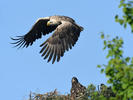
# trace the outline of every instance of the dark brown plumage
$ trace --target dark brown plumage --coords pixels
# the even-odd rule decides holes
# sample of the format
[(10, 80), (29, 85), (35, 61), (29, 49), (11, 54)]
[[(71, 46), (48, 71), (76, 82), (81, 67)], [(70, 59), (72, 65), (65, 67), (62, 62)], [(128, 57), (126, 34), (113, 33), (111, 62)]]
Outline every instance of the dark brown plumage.
[(26, 47), (26, 48), (30, 45), (32, 45), (34, 41), (42, 37), (42, 35), (45, 35), (53, 31), (55, 31), (54, 32), (51, 37), (48, 38), (45, 42), (40, 45), (42, 48), (40, 52), (44, 58), (44, 59), (48, 58), (48, 63), (53, 57), (52, 63), (54, 63), (57, 58), (57, 62), (61, 61), (60, 60), (60, 57), (63, 57), (64, 53), (70, 49), (75, 45), (77, 41), (81, 31), (83, 30), (83, 27), (80, 26), (76, 24), (74, 20), (72, 18), (65, 16), (49, 16), (51, 17), (47, 17), (38, 19), (29, 32), (23, 36), (17, 36), (18, 38), (16, 39), (12, 38), (10, 39), (17, 41), (11, 44), (16, 44), (15, 47)]
[(77, 100), (77, 99), (82, 97), (86, 95), (86, 87), (79, 83), (77, 78), (75, 77), (73, 77), (71, 82), (72, 82), (71, 95), (71, 100)]

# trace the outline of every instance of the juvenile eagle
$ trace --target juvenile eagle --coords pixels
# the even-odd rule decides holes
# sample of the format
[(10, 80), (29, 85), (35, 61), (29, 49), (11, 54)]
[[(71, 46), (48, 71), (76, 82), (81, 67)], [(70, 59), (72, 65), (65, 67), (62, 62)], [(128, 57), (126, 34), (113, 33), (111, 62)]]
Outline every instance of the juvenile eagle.
[(44, 35), (48, 34), (53, 31), (54, 31), (51, 37), (48, 38), (45, 42), (40, 45), (42, 48), (40, 52), (40, 54), (41, 52), (43, 57), (44, 55), (44, 59), (48, 58), (48, 62), (52, 60), (53, 58), (52, 63), (53, 64), (57, 58), (57, 62), (59, 62), (61, 56), (62, 58), (64, 54), (64, 53), (70, 49), (75, 45), (77, 41), (81, 31), (83, 31), (83, 27), (80, 26), (76, 24), (76, 23), (72, 18), (65, 16), (51, 16), (49, 17), (39, 18), (36, 22), (32, 27), (28, 33), (22, 36), (17, 36), (17, 38), (12, 38), (10, 39), (17, 41), (11, 44), (16, 44), (15, 47), (19, 46), (18, 47), (18, 48), (22, 47), (22, 48), (26, 47), (26, 48), (30, 45), (32, 45), (34, 41), (42, 37), (42, 35)]
[(72, 82), (71, 95), (71, 100), (78, 100), (78, 99), (83, 97), (86, 96), (87, 91), (86, 93), (86, 87), (79, 83), (78, 79), (75, 77), (73, 77), (71, 82)]

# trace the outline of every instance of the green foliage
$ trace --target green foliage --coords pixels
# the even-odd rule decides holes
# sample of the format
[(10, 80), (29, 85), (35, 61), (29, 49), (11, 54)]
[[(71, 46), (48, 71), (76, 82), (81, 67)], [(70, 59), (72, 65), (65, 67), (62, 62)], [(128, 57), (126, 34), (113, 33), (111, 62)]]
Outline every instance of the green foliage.
[[(88, 97), (88, 99), (86, 100), (107, 100), (108, 97), (108, 99), (112, 97), (110, 96), (107, 97), (106, 94), (109, 94), (107, 92), (107, 88), (105, 89), (106, 88), (101, 88), (101, 85), (99, 90), (99, 86), (97, 91), (96, 88), (93, 84), (90, 84), (87, 89)], [(112, 90), (111, 89), (111, 91), (112, 91)]]
[[(122, 51), (123, 43), (124, 43), (122, 39), (122, 38), (117, 37), (115, 38), (111, 39), (113, 40), (108, 40), (104, 39), (104, 42), (106, 41), (106, 44), (104, 43), (104, 48), (108, 49), (108, 53), (106, 57), (107, 58), (109, 59), (108, 64), (103, 66), (104, 68), (104, 72), (108, 78), (107, 84), (108, 83), (112, 85), (113, 92), (116, 93), (116, 98), (120, 100), (123, 100), (124, 97), (125, 99), (126, 100), (133, 98), (133, 62), (132, 58), (128, 57), (123, 57), (123, 49)], [(103, 70), (102, 68), (101, 70)]]
[[(107, 83), (111, 84), (113, 92), (116, 94), (116, 98), (115, 96), (114, 100), (133, 100), (133, 58), (131, 57), (124, 57), (123, 54), (123, 43), (124, 43), (123, 39), (118, 37), (118, 36), (114, 38), (109, 40), (107, 39), (106, 38), (102, 32), (101, 37), (103, 39), (104, 49), (103, 47), (104, 51), (106, 48), (108, 51), (108, 53), (106, 57), (108, 60), (108, 61), (107, 65), (102, 66), (98, 65), (99, 68), (101, 68), (101, 72), (106, 74), (104, 75), (106, 75), (108, 79)], [(119, 8), (122, 7), (123, 13), (123, 17), (121, 20), (117, 14), (115, 17), (115, 21), (120, 23), (120, 25), (123, 25), (125, 29), (128, 23), (131, 27), (131, 31), (133, 32), (133, 1), (131, 1), (121, 0), (120, 3)]]
[(119, 8), (122, 8), (123, 12), (123, 15), (121, 20), (117, 14), (115, 17), (115, 21), (120, 23), (120, 25), (123, 25), (125, 29), (126, 28), (128, 23), (131, 27), (131, 31), (133, 32), (133, 1), (127, 0), (120, 0), (120, 3)]

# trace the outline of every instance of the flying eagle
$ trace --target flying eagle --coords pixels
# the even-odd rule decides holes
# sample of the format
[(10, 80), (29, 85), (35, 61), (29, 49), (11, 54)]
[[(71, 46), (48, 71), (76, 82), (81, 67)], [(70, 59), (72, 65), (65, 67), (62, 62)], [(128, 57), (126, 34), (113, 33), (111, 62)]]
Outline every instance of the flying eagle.
[(15, 47), (19, 46), (18, 47), (18, 48), (22, 47), (22, 48), (26, 47), (27, 48), (28, 46), (33, 44), (34, 41), (42, 37), (42, 35), (44, 35), (48, 34), (53, 31), (54, 31), (51, 37), (48, 38), (45, 42), (40, 45), (42, 48), (40, 52), (44, 58), (44, 59), (48, 58), (48, 62), (52, 60), (53, 58), (52, 63), (53, 64), (57, 58), (57, 62), (61, 61), (60, 60), (60, 57), (63, 57), (64, 53), (70, 49), (75, 45), (77, 41), (81, 31), (83, 31), (83, 27), (80, 26), (76, 24), (76, 23), (72, 18), (65, 16), (51, 16), (49, 17), (39, 18), (32, 27), (28, 33), (22, 36), (17, 36), (17, 38), (12, 38), (10, 39), (17, 41), (11, 44), (16, 44)]
[(78, 100), (78, 99), (83, 97), (86, 96), (87, 91), (86, 93), (86, 87), (79, 83), (78, 79), (75, 77), (73, 77), (71, 82), (72, 82), (71, 95), (71, 99), (74, 100)]

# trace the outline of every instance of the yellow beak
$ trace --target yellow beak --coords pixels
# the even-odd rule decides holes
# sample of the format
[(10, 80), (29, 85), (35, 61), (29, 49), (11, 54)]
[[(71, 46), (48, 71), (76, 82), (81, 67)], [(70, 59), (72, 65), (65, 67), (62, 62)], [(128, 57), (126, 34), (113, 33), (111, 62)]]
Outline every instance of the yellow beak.
[(52, 24), (49, 22), (47, 22), (47, 26), (50, 26)]

